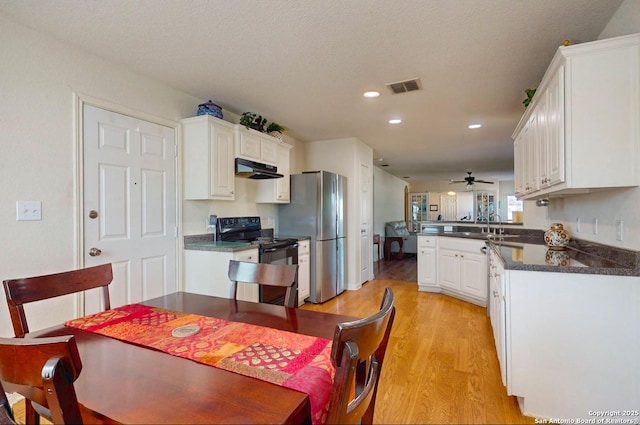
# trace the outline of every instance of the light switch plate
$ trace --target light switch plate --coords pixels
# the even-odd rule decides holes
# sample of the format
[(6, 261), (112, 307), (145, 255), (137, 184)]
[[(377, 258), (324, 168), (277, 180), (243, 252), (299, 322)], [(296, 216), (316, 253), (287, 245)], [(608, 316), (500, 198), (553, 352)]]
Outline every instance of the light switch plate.
[(16, 206), (16, 221), (38, 221), (42, 219), (42, 205), (41, 201), (17, 201)]

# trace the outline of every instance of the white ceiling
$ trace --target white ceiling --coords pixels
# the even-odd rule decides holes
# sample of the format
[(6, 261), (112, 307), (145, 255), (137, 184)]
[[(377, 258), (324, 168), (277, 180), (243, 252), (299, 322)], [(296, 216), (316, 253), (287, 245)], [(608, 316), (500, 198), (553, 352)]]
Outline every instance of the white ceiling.
[[(524, 89), (537, 86), (557, 47), (566, 39), (579, 43), (596, 39), (623, 0), (203, 0), (63, 0), (0, 0), (0, 15), (148, 75), (204, 101), (210, 99), (232, 112), (254, 111), (287, 127), (289, 134), (303, 141), (356, 137), (374, 149), (375, 165), (389, 164), (384, 170), (408, 181), (463, 179), (470, 170), (479, 179), (512, 179), (513, 170), (512, 133), (523, 112)], [(385, 83), (420, 77), (424, 89), (419, 91), (392, 96)], [(367, 100), (361, 94), (367, 90), (379, 90), (381, 97)], [(401, 117), (404, 123), (394, 126), (387, 124), (389, 117)], [(468, 130), (467, 125), (474, 120), (484, 125), (480, 130)]]

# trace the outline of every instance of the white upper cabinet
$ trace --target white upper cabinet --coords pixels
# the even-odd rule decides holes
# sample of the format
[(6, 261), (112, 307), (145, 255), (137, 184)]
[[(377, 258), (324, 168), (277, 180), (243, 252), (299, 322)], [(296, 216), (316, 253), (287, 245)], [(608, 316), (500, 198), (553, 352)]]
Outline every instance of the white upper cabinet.
[(234, 163), (234, 125), (214, 117), (203, 115), (182, 120), (183, 132), (184, 176), (184, 199), (193, 200), (211, 199), (220, 200), (234, 200), (234, 186), (235, 182)]
[(248, 129), (242, 125), (236, 125), (236, 157), (243, 158), (254, 161), (277, 166), (278, 156), (278, 140), (273, 137), (255, 130)]
[(514, 163), (516, 194), (525, 199), (576, 193), (585, 193), (595, 189), (635, 186), (639, 185), (638, 162), (640, 143), (640, 34), (626, 36), (559, 48), (541, 82), (533, 99), (514, 132)]
[(258, 181), (259, 189), (255, 199), (257, 203), (290, 203), (290, 151), (292, 146), (282, 142), (278, 142), (276, 149), (277, 155), (277, 172), (284, 176), (281, 178), (261, 180)]

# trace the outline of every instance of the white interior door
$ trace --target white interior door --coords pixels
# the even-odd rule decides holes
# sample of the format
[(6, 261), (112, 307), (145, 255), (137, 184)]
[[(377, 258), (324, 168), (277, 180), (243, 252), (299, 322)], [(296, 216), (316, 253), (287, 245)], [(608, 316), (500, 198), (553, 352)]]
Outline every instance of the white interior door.
[(441, 195), (440, 200), (441, 212), (442, 216), (442, 220), (449, 221), (457, 221), (456, 215), (457, 211), (456, 200), (456, 195)]
[(368, 281), (373, 277), (370, 274), (371, 256), (373, 245), (369, 237), (369, 201), (371, 186), (370, 177), (370, 170), (368, 166), (361, 163), (360, 166), (360, 191), (361, 189), (360, 204), (361, 222), (360, 226), (361, 232), (361, 244), (360, 248), (361, 258), (361, 266), (360, 283), (364, 283)]
[[(83, 109), (83, 131), (84, 263), (86, 267), (110, 262), (113, 266), (114, 279), (109, 288), (112, 307), (133, 303), (176, 291), (176, 239), (177, 235), (176, 192), (176, 142), (175, 129), (86, 105)], [(101, 303), (100, 291), (94, 290), (85, 293), (85, 315), (99, 311)]]

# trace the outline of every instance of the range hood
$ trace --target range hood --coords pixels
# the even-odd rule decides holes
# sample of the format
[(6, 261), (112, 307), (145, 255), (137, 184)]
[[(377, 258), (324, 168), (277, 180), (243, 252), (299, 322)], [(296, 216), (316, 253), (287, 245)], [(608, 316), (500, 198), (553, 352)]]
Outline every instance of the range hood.
[(272, 179), (285, 177), (281, 174), (277, 173), (277, 167), (275, 166), (256, 162), (242, 158), (235, 158), (235, 172), (236, 176), (254, 179)]

